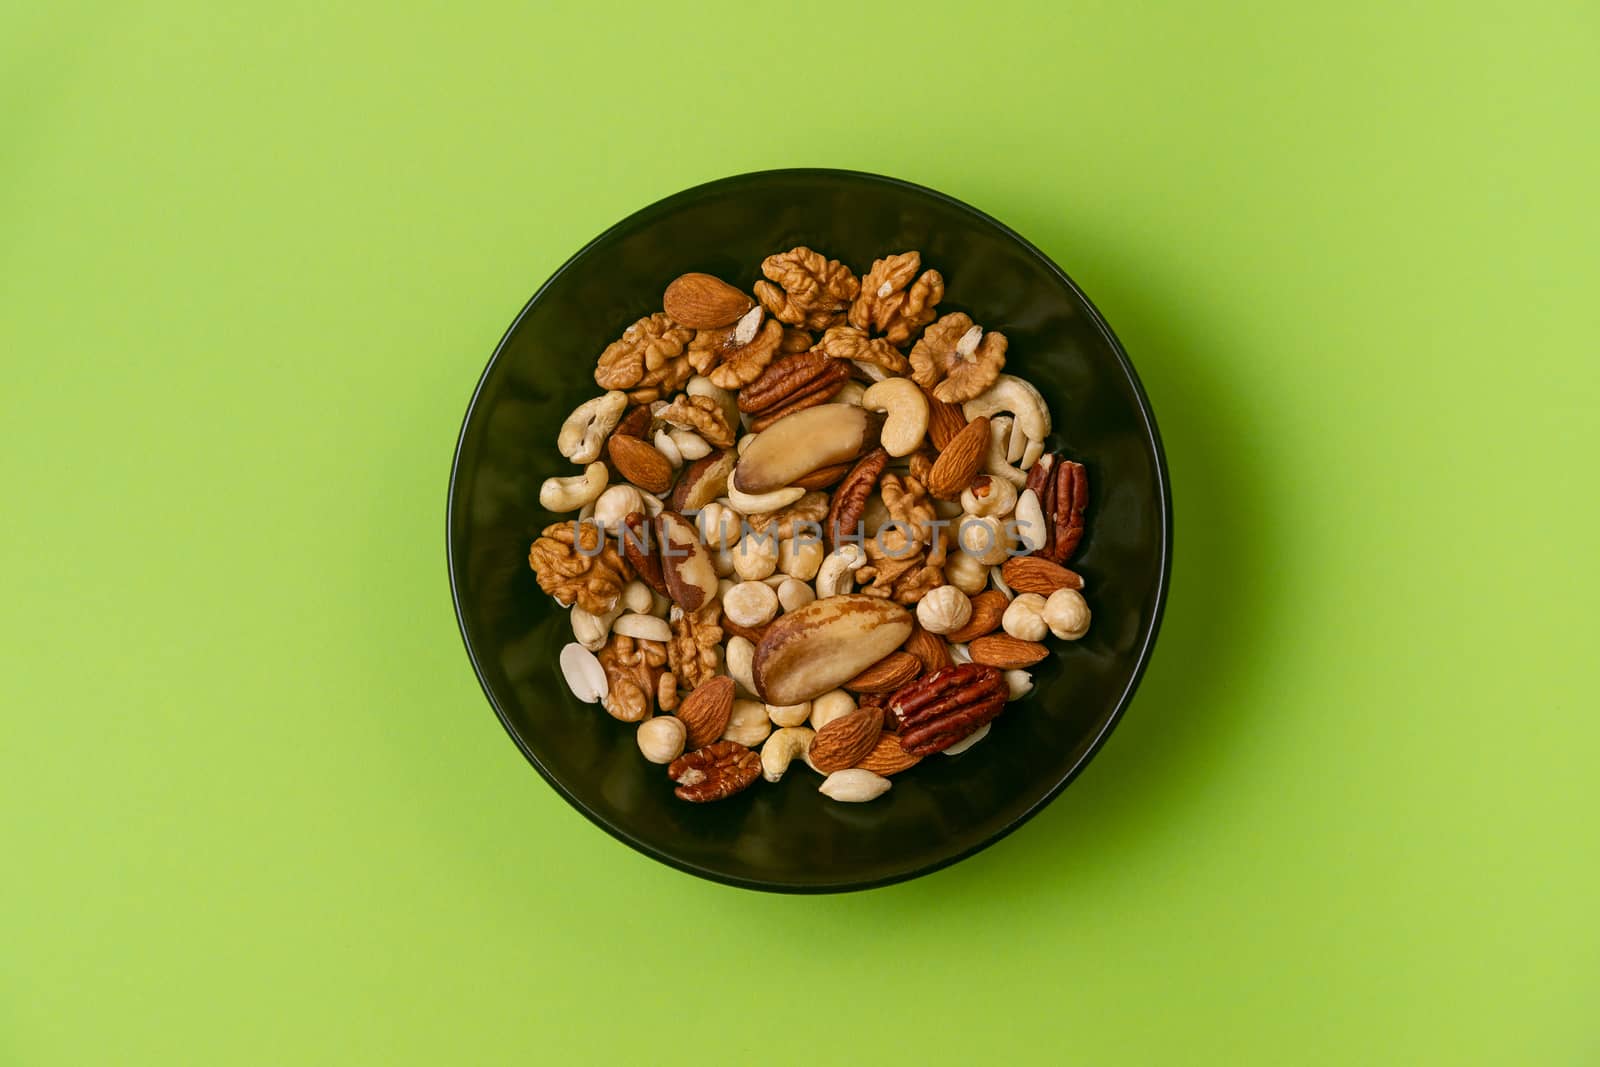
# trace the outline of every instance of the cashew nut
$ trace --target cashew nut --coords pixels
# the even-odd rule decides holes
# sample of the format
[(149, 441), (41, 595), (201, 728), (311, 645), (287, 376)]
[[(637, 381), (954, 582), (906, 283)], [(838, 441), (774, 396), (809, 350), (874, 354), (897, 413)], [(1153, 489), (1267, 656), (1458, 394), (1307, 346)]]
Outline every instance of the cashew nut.
[(627, 515), (645, 510), (640, 490), (628, 484), (618, 484), (607, 487), (600, 495), (595, 503), (593, 518), (604, 528), (610, 531), (616, 531), (620, 529)]
[(832, 721), (857, 710), (856, 701), (850, 693), (841, 689), (834, 689), (817, 697), (811, 702), (810, 725), (815, 730), (819, 730)]
[(1013, 425), (1012, 416), (1002, 415), (990, 420), (990, 437), (984, 460), (984, 470), (989, 474), (1003, 478), (1019, 489), (1026, 483), (1027, 475), (1025, 471), (1011, 465), (1008, 460), (1008, 441)]
[(668, 764), (682, 754), (686, 740), (686, 727), (683, 721), (674, 716), (655, 716), (641, 722), (636, 733), (636, 740), (641, 752), (648, 761), (659, 764)]
[(569, 618), (576, 641), (591, 652), (597, 652), (604, 647), (614, 621), (622, 612), (623, 606), (619, 603), (615, 609), (602, 615), (595, 615), (576, 605), (571, 608)]
[(771, 783), (780, 780), (796, 756), (803, 758), (808, 754), (814, 731), (803, 726), (793, 726), (776, 730), (768, 738), (762, 747), (760, 756), (764, 778)]
[(727, 499), (735, 509), (746, 516), (767, 513), (789, 505), (800, 499), (807, 492), (804, 488), (796, 486), (787, 487), (760, 494), (749, 494), (739, 491), (730, 480), (727, 490)]
[(627, 404), (626, 393), (614, 390), (583, 403), (571, 413), (563, 423), (557, 437), (557, 446), (562, 455), (575, 463), (588, 465), (599, 458), (606, 438), (620, 421)]
[(1063, 640), (1077, 640), (1086, 634), (1091, 622), (1090, 609), (1081, 594), (1075, 590), (1062, 588), (1052, 593), (1046, 602), (1042, 614), (1042, 620), (1056, 637)]
[(861, 406), (866, 386), (854, 379), (849, 379), (844, 385), (831, 399), (830, 403), (846, 404)]
[(613, 623), (611, 628), (613, 634), (629, 637), (638, 640), (646, 640), (666, 643), (671, 641), (672, 633), (668, 622), (653, 615), (629, 612), (619, 616)]
[(1003, 676), (1008, 688), (1008, 702), (1020, 699), (1028, 694), (1033, 688), (1031, 673), (1021, 669), (1011, 669), (1003, 672)]
[(880, 433), (880, 444), (892, 457), (907, 456), (921, 446), (928, 429), (929, 409), (926, 396), (911, 379), (895, 377), (880, 381), (866, 389), (860, 405), (866, 410), (886, 413), (886, 419)]
[(944, 568), (945, 581), (972, 597), (983, 591), (988, 582), (989, 567), (963, 552), (959, 551), (948, 555)]
[(772, 533), (762, 534), (753, 532), (741, 538), (731, 550), (735, 572), (746, 581), (759, 581), (769, 576), (776, 570), (779, 557), (778, 539)]
[(764, 704), (756, 700), (736, 699), (733, 704), (728, 724), (721, 738), (749, 747), (754, 747), (766, 739), (773, 728)]
[(954, 664), (959, 665), (970, 664), (972, 661), (970, 651), (966, 643), (949, 644), (949, 653)]
[(1018, 498), (1016, 487), (1010, 482), (1002, 478), (980, 475), (973, 482), (960, 496), (960, 505), (965, 512), (976, 516), (1004, 518), (1010, 515), (1016, 507)]
[(756, 646), (750, 641), (742, 636), (733, 636), (727, 641), (724, 664), (729, 675), (746, 693), (754, 694), (755, 690), (753, 679), (753, 660)]
[(682, 467), (684, 458), (667, 430), (663, 428), (656, 431), (653, 441), (655, 447), (668, 461), (675, 470)]
[(943, 750), (943, 754), (949, 756), (959, 755), (983, 740), (989, 733), (992, 723), (985, 723), (968, 736)]
[[(1014, 416), (1016, 424), (1027, 441), (1042, 443), (1051, 431), (1051, 418), (1048, 406), (1039, 391), (1030, 383), (1016, 376), (1002, 373), (988, 389), (963, 405), (963, 413), (969, 422), (980, 416), (994, 416), (1002, 412), (1009, 412)], [(1015, 463), (1024, 454), (1022, 449), (1011, 455), (1011, 442), (1007, 441), (1007, 463)]]
[(777, 595), (771, 587), (760, 581), (747, 580), (732, 586), (722, 598), (724, 615), (736, 625), (753, 628), (763, 626), (774, 618), (779, 607)]
[(860, 768), (851, 768), (833, 772), (827, 776), (819, 788), (822, 793), (835, 801), (854, 803), (871, 801), (887, 792), (892, 784), (889, 779)]
[(692, 461), (703, 458), (711, 453), (712, 446), (696, 432), (682, 429), (673, 429), (668, 431), (668, 436), (684, 461)]
[(811, 714), (811, 702), (807, 701), (799, 704), (781, 706), (773, 705), (765, 705), (769, 717), (776, 726), (784, 728), (797, 727), (807, 723)]
[(642, 581), (636, 579), (631, 581), (625, 586), (620, 603), (630, 611), (639, 614), (653, 614), (655, 596), (652, 590)]
[(644, 505), (645, 513), (648, 517), (653, 518), (660, 515), (665, 509), (665, 504), (659, 497), (640, 489), (639, 494)]
[(563, 512), (574, 511), (597, 499), (606, 487), (608, 474), (604, 463), (590, 462), (583, 474), (566, 477), (554, 477), (545, 480), (541, 486), (539, 498), (541, 506), (552, 512)]
[(795, 577), (786, 577), (778, 587), (776, 593), (783, 611), (793, 611), (813, 601), (816, 597), (814, 590), (807, 582)]
[(1045, 596), (1034, 593), (1022, 593), (1010, 602), (1002, 617), (1002, 627), (1005, 632), (1018, 640), (1036, 642), (1044, 640), (1050, 628), (1042, 617), (1046, 602)]
[(1049, 526), (1046, 522), (1041, 503), (1036, 492), (1031, 489), (1026, 489), (1018, 497), (1013, 519), (1013, 529), (1023, 552), (1030, 553), (1043, 546)]
[(916, 609), (917, 620), (925, 631), (936, 634), (945, 634), (965, 626), (972, 616), (972, 605), (967, 595), (954, 585), (941, 585), (925, 594), (918, 603)]
[(818, 598), (830, 597), (849, 592), (853, 586), (853, 571), (865, 563), (865, 555), (859, 544), (847, 543), (838, 547), (824, 559), (819, 568), (815, 584)]

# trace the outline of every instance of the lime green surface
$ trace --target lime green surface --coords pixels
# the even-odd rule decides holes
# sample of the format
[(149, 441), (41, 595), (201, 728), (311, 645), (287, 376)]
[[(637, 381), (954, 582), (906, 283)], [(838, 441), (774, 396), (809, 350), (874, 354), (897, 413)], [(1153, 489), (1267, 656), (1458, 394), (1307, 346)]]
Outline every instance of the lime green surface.
[[(715, 13), (361, 4), (6, 5), (0, 16), (0, 399), (4, 413), (0, 709), (0, 1064), (1071, 1062), (1101, 1064), (1592, 1064), (1600, 1061), (1600, 876), (1594, 679), (1597, 224), (1600, 9), (1575, 2), (1513, 5), (839, 5), (831, 22), (722, 3)], [(528, 768), (481, 698), (455, 634), (442, 559), (444, 484), (460, 413), (490, 349), (525, 298), (571, 251), (621, 215), (684, 185), (783, 164), (853, 166), (925, 182), (999, 215), (1055, 256), (1092, 294), (1133, 353), (1163, 425), (1176, 489), (1177, 568), (1165, 632), (1134, 710), (1080, 783), (1018, 835), (944, 874), (861, 896), (789, 900), (710, 885), (649, 862), (589, 826)]]

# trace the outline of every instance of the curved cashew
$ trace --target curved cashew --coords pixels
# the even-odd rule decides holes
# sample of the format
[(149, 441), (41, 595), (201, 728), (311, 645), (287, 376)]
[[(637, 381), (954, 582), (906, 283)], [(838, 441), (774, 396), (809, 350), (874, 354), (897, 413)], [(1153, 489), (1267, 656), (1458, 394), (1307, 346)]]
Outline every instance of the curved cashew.
[(1011, 483), (1020, 490), (1026, 483), (1027, 475), (1024, 471), (1011, 465), (1008, 460), (1008, 442), (1013, 424), (1012, 416), (1002, 415), (992, 419), (990, 423), (990, 438), (984, 460), (984, 470), (991, 475), (998, 476)]
[(652, 763), (669, 764), (683, 752), (686, 739), (686, 727), (682, 720), (669, 715), (650, 718), (641, 722), (636, 733), (637, 743), (644, 757)]
[(1002, 628), (1006, 634), (1019, 640), (1035, 642), (1043, 641), (1050, 629), (1042, 616), (1046, 603), (1045, 597), (1035, 593), (1024, 593), (1017, 596), (1007, 607), (1002, 618)]
[(1016, 593), (1005, 580), (1001, 566), (991, 566), (990, 571), (990, 580), (996, 590), (1006, 597), (1008, 601), (1015, 599)]
[[(1002, 411), (1014, 414), (1016, 423), (1028, 441), (1042, 443), (1052, 429), (1049, 408), (1039, 391), (1031, 384), (1016, 376), (1002, 373), (988, 389), (963, 405), (963, 413), (969, 422), (982, 415), (993, 417)], [(1008, 462), (1015, 462), (1022, 454), (1020, 449), (1017, 455), (1008, 457)]]
[(829, 402), (860, 406), (866, 387), (860, 382), (854, 379), (849, 379), (835, 396)]
[(792, 504), (805, 494), (805, 489), (796, 485), (759, 494), (749, 494), (741, 492), (733, 485), (730, 478), (727, 499), (735, 509), (746, 516), (767, 513)]
[(623, 607), (620, 602), (613, 610), (602, 615), (595, 615), (574, 604), (570, 611), (570, 621), (576, 642), (591, 652), (598, 652), (606, 643), (613, 623), (622, 613)]
[(1075, 640), (1084, 636), (1090, 626), (1091, 614), (1086, 602), (1078, 591), (1070, 589), (1060, 589), (1051, 594), (1044, 606), (1042, 620), (1056, 637), (1065, 640)]
[(712, 449), (710, 444), (696, 432), (682, 429), (672, 429), (668, 431), (668, 436), (678, 451), (683, 460), (691, 462), (703, 458), (711, 453)]
[(561, 454), (575, 463), (588, 464), (598, 459), (606, 438), (620, 421), (627, 404), (626, 393), (614, 390), (581, 404), (566, 418), (558, 434), (557, 445)]
[(562, 478), (547, 478), (541, 486), (539, 498), (541, 506), (552, 512), (564, 512), (576, 510), (597, 499), (606, 487), (609, 476), (604, 463), (592, 462), (586, 468), (583, 474)]
[(666, 428), (656, 430), (653, 441), (655, 447), (668, 461), (675, 470), (682, 467), (684, 458)]
[(620, 602), (628, 610), (637, 614), (655, 614), (654, 609), (655, 595), (647, 584), (635, 578), (625, 586)]
[(1020, 546), (1024, 552), (1030, 553), (1043, 546), (1049, 526), (1047, 525), (1037, 493), (1030, 489), (1022, 492), (1018, 498), (1012, 525)]
[(865, 555), (859, 545), (847, 543), (836, 549), (825, 558), (819, 568), (816, 580), (816, 591), (819, 599), (849, 592), (853, 585), (853, 571), (865, 563)]
[(892, 457), (907, 456), (920, 446), (927, 432), (929, 419), (929, 408), (926, 397), (914, 382), (905, 378), (889, 378), (878, 382), (867, 389), (862, 397), (862, 406), (865, 410), (886, 413), (886, 419), (880, 434), (880, 444)]
[(773, 705), (766, 705), (768, 716), (775, 725), (781, 728), (789, 728), (801, 726), (807, 723), (811, 714), (811, 702), (807, 701), (799, 704), (781, 706)]
[(761, 749), (762, 776), (769, 782), (776, 782), (780, 780), (796, 756), (803, 758), (808, 754), (814, 731), (806, 727), (794, 726), (779, 729), (770, 735)]

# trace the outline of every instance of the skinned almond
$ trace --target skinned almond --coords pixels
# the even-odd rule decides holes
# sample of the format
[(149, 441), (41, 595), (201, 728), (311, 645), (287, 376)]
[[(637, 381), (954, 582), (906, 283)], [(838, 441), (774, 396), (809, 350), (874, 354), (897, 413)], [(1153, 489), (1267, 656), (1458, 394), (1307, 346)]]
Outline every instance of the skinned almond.
[(854, 593), (820, 598), (784, 614), (771, 623), (753, 655), (752, 678), (757, 695), (766, 703), (781, 706), (803, 703), (840, 686), (897, 649), (911, 633), (912, 615), (903, 607), (886, 598)]
[(928, 476), (927, 487), (930, 494), (942, 500), (955, 500), (970, 484), (979, 471), (989, 444), (989, 420), (987, 416), (979, 416), (959, 432), (940, 453)]
[(1035, 593), (1047, 597), (1059, 589), (1083, 590), (1085, 581), (1078, 573), (1038, 556), (1019, 556), (1007, 560), (1002, 566), (1002, 578), (1017, 593)]
[(843, 683), (843, 688), (859, 693), (884, 693), (893, 692), (916, 678), (922, 672), (922, 662), (909, 652), (897, 651), (891, 653), (855, 677)]
[(817, 771), (827, 774), (854, 766), (872, 751), (882, 731), (884, 712), (881, 707), (867, 706), (829, 722), (813, 737), (809, 751), (809, 761)]
[(945, 639), (952, 644), (962, 644), (992, 632), (1000, 627), (1009, 601), (1005, 594), (993, 589), (982, 592), (971, 598), (972, 615), (966, 625), (945, 635)]
[(974, 639), (967, 645), (972, 662), (1005, 670), (1026, 668), (1035, 665), (1048, 655), (1048, 649), (1043, 643), (1021, 640), (1004, 633), (988, 635)]
[(696, 329), (713, 329), (731, 325), (755, 304), (753, 298), (742, 291), (714, 276), (702, 273), (685, 273), (669, 284), (663, 296), (663, 308), (669, 317), (681, 324)]
[(607, 444), (608, 455), (623, 479), (657, 496), (664, 494), (671, 488), (674, 470), (670, 461), (649, 443), (634, 437), (612, 435)]
[(726, 729), (731, 714), (735, 693), (733, 680), (725, 675), (717, 675), (705, 681), (684, 698), (674, 715), (685, 724), (688, 740), (687, 747), (692, 750), (706, 746), (719, 739)]
[(920, 762), (922, 757), (910, 754), (903, 748), (897, 734), (884, 730), (879, 736), (874, 746), (855, 766), (879, 775), (887, 777), (910, 768)]

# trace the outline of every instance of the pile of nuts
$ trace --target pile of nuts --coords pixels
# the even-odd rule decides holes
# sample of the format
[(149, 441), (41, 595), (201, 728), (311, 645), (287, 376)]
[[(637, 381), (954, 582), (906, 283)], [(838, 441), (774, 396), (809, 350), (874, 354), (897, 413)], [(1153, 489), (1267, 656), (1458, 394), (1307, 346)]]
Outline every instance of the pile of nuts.
[(543, 482), (539, 503), (551, 512), (577, 514), (545, 528), (528, 555), (540, 587), (569, 610), (575, 641), (560, 652), (561, 671), (575, 694), (636, 727), (644, 758), (667, 767), (678, 798), (699, 802), (727, 798), (762, 778), (776, 783), (797, 758), (825, 777), (820, 792), (837, 801), (869, 801), (889, 790), (891, 777), (935, 753), (956, 754), (981, 741), (1006, 704), (1031, 691), (1030, 668), (1047, 656), (1046, 637), (1077, 640), (1090, 626), (1081, 576), (1066, 567), (1083, 536), (1088, 484), (1083, 466), (1045, 448), (1052, 416), (1037, 389), (1004, 371), (1008, 340), (958, 312), (938, 315), (945, 281), (913, 251), (878, 259), (864, 277), (806, 247), (767, 257), (753, 296), (708, 274), (684, 274), (666, 287), (662, 310), (637, 320), (600, 354), (594, 377), (605, 393), (577, 407), (558, 431), (558, 449), (583, 472)]

